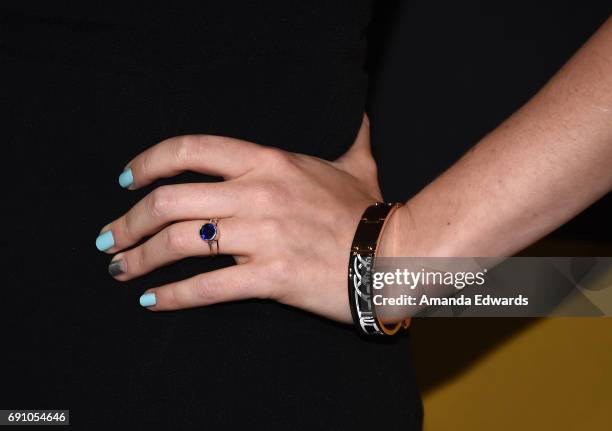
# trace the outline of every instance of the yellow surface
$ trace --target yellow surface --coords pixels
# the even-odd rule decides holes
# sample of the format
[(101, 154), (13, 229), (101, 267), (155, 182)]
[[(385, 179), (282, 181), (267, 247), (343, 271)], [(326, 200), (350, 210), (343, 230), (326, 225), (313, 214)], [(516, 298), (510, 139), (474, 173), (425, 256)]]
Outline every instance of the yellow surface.
[[(516, 319), (444, 319), (442, 323), (434, 319), (421, 319), (413, 325), (413, 332), (416, 366), (424, 397), (426, 431), (459, 430), (612, 430), (612, 318), (549, 318), (528, 320)], [(468, 354), (459, 350), (462, 344), (473, 351)], [(501, 341), (491, 336), (497, 331), (504, 336)], [(427, 349), (432, 343), (443, 343), (442, 347)], [(451, 347), (444, 347), (445, 340), (453, 339)], [(440, 369), (448, 364), (453, 371), (449, 372)], [(453, 363), (454, 357), (458, 357), (459, 364)]]

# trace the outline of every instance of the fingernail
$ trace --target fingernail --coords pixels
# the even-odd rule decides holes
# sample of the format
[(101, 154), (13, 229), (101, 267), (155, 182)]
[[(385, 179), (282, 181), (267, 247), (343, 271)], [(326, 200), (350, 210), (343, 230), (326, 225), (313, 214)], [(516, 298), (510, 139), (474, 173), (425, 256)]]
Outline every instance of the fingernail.
[(114, 277), (122, 274), (125, 273), (125, 269), (124, 260), (122, 259), (116, 259), (111, 261), (108, 267), (108, 271), (110, 275)]
[(142, 295), (139, 300), (141, 306), (143, 307), (147, 307), (152, 306), (156, 304), (156, 297), (155, 293), (151, 292)]
[(131, 168), (127, 168), (120, 174), (119, 179), (119, 183), (122, 188), (127, 188), (131, 185), (133, 184), (133, 176)]
[(99, 235), (96, 240), (96, 247), (101, 251), (105, 251), (112, 247), (115, 244), (114, 239), (112, 232), (111, 230), (104, 232)]

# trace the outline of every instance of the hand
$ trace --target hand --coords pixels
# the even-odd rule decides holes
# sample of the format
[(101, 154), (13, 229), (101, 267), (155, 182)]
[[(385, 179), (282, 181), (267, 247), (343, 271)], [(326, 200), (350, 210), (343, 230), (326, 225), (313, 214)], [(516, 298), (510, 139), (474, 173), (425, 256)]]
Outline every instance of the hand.
[[(334, 162), (226, 137), (199, 135), (174, 137), (149, 148), (128, 163), (123, 179), (129, 189), (141, 188), (159, 178), (173, 176), (187, 170), (223, 177), (223, 182), (169, 185), (158, 187), (122, 216), (103, 228), (97, 242), (98, 248), (109, 253), (120, 252), (113, 257), (109, 270), (118, 280), (126, 281), (188, 256), (205, 256), (210, 254), (209, 246), (199, 236), (199, 228), (211, 218), (218, 218), (219, 253), (233, 255), (238, 265), (203, 273), (188, 279), (149, 289), (145, 304), (152, 311), (179, 309), (250, 298), (268, 298), (342, 322), (351, 322), (347, 288), (347, 267), (350, 248), (357, 224), (364, 209), (373, 202), (382, 200), (377, 178), (377, 168), (371, 154), (368, 119), (365, 115), (357, 137), (349, 150)], [(145, 237), (150, 237), (139, 246), (126, 250)]]

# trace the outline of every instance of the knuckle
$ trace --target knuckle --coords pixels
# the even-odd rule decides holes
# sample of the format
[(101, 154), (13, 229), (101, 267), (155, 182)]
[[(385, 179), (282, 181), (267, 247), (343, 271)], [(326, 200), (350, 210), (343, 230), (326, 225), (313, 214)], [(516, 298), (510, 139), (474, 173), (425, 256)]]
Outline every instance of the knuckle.
[(257, 203), (264, 207), (273, 203), (275, 199), (274, 194), (273, 186), (268, 183), (264, 184), (259, 184), (253, 187), (251, 191), (253, 200)]
[(145, 254), (143, 247), (138, 247), (125, 254), (124, 258), (126, 262), (126, 266), (130, 274), (134, 275), (142, 273), (143, 269), (145, 266)]
[(268, 239), (271, 238), (276, 238), (280, 236), (283, 229), (283, 223), (280, 219), (276, 218), (268, 218), (259, 222), (258, 226), (258, 230), (261, 232), (263, 237)]
[(192, 299), (192, 295), (190, 291), (190, 287), (179, 282), (173, 285), (169, 286), (167, 290), (169, 294), (168, 294), (166, 299), (169, 304), (172, 304), (173, 308), (177, 308), (179, 309), (189, 307), (191, 304)]
[(140, 168), (141, 170), (141, 176), (144, 178), (148, 178), (152, 177), (152, 162), (150, 154), (149, 153), (151, 152), (148, 152), (143, 156)]
[(195, 279), (194, 289), (194, 293), (199, 303), (206, 304), (212, 303), (216, 301), (217, 293), (218, 289), (214, 282), (208, 277), (200, 276)]
[(288, 194), (280, 184), (273, 182), (267, 182), (265, 183), (261, 183), (253, 187), (252, 192), (254, 202), (262, 208), (275, 207), (279, 204), (287, 201), (288, 197)]
[[(128, 212), (128, 214), (124, 217), (122, 219), (117, 225), (116, 231), (121, 233), (121, 235), (125, 241), (129, 243), (134, 243), (139, 239), (133, 234), (132, 218), (132, 214)], [(118, 235), (117, 241), (119, 242), (120, 236)]]
[(176, 254), (180, 254), (187, 249), (188, 241), (184, 232), (175, 223), (165, 229), (164, 240), (166, 249), (171, 253)]
[(287, 169), (292, 166), (294, 161), (293, 156), (290, 152), (277, 148), (267, 148), (263, 151), (265, 152), (265, 157), (268, 163), (275, 168), (283, 169)]
[(149, 195), (148, 204), (148, 209), (150, 213), (154, 218), (159, 219), (163, 219), (168, 213), (170, 209), (172, 204), (173, 196), (172, 189), (168, 186), (161, 186), (156, 189)]
[(174, 158), (179, 165), (182, 165), (193, 159), (194, 156), (197, 152), (199, 147), (198, 142), (194, 140), (192, 136), (187, 135), (176, 138), (173, 144), (172, 151)]

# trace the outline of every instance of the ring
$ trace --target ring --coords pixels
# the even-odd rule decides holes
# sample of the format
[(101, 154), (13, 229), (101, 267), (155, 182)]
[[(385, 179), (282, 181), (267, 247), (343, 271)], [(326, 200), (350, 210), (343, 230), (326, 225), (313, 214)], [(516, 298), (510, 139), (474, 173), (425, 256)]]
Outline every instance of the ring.
[(214, 256), (219, 254), (218, 237), (219, 239), (218, 219), (214, 218), (209, 220), (208, 222), (202, 225), (199, 231), (199, 234), (202, 240), (208, 243), (210, 250), (210, 255)]

